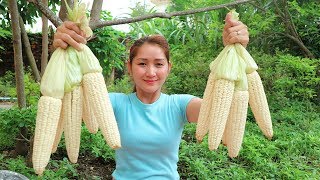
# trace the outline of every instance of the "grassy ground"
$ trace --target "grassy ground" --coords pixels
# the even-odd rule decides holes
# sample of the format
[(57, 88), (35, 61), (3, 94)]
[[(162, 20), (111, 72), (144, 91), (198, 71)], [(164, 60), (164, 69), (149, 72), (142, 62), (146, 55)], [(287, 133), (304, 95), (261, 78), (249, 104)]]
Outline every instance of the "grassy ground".
[[(226, 147), (221, 145), (217, 151), (209, 151), (206, 137), (202, 143), (197, 143), (194, 136), (196, 124), (188, 124), (184, 131), (180, 149), (178, 169), (182, 179), (198, 179), (202, 180), (215, 179), (318, 179), (320, 176), (320, 119), (319, 108), (313, 104), (301, 102), (291, 102), (281, 108), (271, 108), (273, 122), (274, 136), (271, 141), (265, 138), (249, 112), (246, 127), (242, 148), (238, 157), (232, 159), (228, 157)], [(108, 148), (100, 134), (96, 135), (91, 135), (83, 129), (80, 156), (77, 164), (70, 164), (66, 157), (65, 149), (62, 144), (57, 153), (53, 155), (45, 173), (41, 179), (110, 179), (110, 175), (114, 169), (115, 165), (113, 158), (115, 153)], [(0, 154), (0, 169), (6, 169), (18, 172), (32, 179), (39, 179), (34, 173), (32, 169), (26, 166), (24, 157), (11, 158), (8, 150), (2, 150), (2, 154)]]

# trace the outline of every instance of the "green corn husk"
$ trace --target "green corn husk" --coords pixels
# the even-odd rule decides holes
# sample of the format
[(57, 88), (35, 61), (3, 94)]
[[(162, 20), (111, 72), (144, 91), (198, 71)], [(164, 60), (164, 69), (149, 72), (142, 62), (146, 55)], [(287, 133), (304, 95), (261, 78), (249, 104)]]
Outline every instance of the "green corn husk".
[(237, 43), (238, 44), (234, 44), (235, 48), (237, 53), (246, 64), (246, 70), (245, 70), (247, 74), (249, 74), (257, 70), (258, 68), (257, 64), (256, 63), (252, 57), (249, 53), (241, 44)]
[[(84, 31), (86, 35), (86, 37), (90, 37), (93, 34), (91, 29), (89, 26), (89, 19), (86, 15), (86, 5), (83, 3), (79, 3), (78, 0), (75, 0), (73, 9), (71, 9), (67, 4), (68, 15), (68, 19), (76, 23), (82, 31)], [(75, 51), (79, 60), (80, 65), (82, 74), (100, 72), (102, 72), (102, 68), (100, 65), (99, 61), (88, 46), (81, 44), (83, 50), (79, 51)]]
[(232, 45), (228, 45), (222, 50), (215, 60), (210, 63), (210, 69), (211, 71), (214, 75), (215, 79), (224, 79), (232, 81), (234, 81), (238, 79), (238, 74), (239, 68), (238, 70), (239, 64), (239, 59), (237, 55), (235, 50)]
[(58, 48), (53, 53), (51, 57), (44, 73), (41, 80), (40, 86), (40, 90), (42, 94), (42, 95), (47, 96), (53, 97), (58, 99), (62, 99), (64, 95), (64, 87), (66, 75), (66, 59), (67, 55), (65, 50)]
[(93, 53), (89, 47), (83, 44), (81, 44), (82, 48), (82, 51), (77, 51), (77, 56), (78, 56), (81, 69), (82, 73), (85, 74), (89, 73), (102, 72), (102, 68), (100, 65), (99, 61)]
[(76, 51), (73, 47), (68, 47), (66, 51), (67, 51), (66, 70), (66, 77), (64, 86), (65, 90), (65, 92), (70, 92), (76, 88), (76, 87), (81, 85), (82, 77), (83, 76), (81, 70)]
[(237, 80), (235, 80), (235, 89), (233, 90), (238, 91), (247, 91), (248, 89), (248, 84), (246, 72), (246, 68), (248, 67), (245, 62), (241, 57), (237, 57), (239, 58), (238, 69)]

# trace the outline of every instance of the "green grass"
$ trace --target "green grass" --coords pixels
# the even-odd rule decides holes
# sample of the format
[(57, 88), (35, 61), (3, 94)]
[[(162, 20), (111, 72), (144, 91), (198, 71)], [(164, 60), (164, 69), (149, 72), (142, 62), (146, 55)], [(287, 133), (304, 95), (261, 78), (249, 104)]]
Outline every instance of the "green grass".
[(195, 139), (189, 138), (194, 136), (195, 128), (194, 124), (187, 125), (184, 132), (184, 139), (181, 144), (180, 157), (180, 165), (179, 169), (181, 177), (185, 179), (283, 179), (318, 179), (320, 175), (320, 115), (315, 107), (307, 109), (308, 105), (302, 102), (292, 102), (289, 106), (272, 113), (273, 121), (274, 136), (271, 141), (265, 138), (255, 122), (249, 119), (246, 124), (246, 129), (241, 150), (238, 157), (232, 159), (227, 156), (227, 149), (221, 144), (217, 151), (209, 151), (206, 137), (200, 145)]
[[(183, 133), (183, 137), (180, 148), (178, 170), (182, 179), (199, 180), (222, 179), (318, 179), (320, 176), (320, 120), (319, 107), (306, 102), (291, 101), (281, 108), (275, 108), (278, 104), (272, 104), (271, 112), (272, 112), (274, 136), (271, 141), (265, 138), (257, 125), (253, 120), (251, 112), (249, 111), (243, 143), (238, 157), (232, 159), (228, 157), (226, 147), (221, 145), (216, 152), (208, 149), (207, 137), (199, 144), (194, 137), (196, 124), (187, 124)], [(101, 134), (92, 135), (83, 127), (82, 139), (80, 153), (83, 155), (88, 155), (105, 159), (114, 159), (114, 153), (105, 143)], [(80, 178), (79, 173), (76, 168), (79, 164), (70, 164), (66, 158), (59, 160), (50, 160), (42, 179), (57, 179)], [(0, 169), (6, 169), (18, 172), (32, 179), (39, 179), (34, 173), (32, 168), (27, 167), (25, 163), (25, 158), (21, 157), (15, 158), (8, 158), (0, 154)], [(59, 146), (64, 146), (63, 140)]]

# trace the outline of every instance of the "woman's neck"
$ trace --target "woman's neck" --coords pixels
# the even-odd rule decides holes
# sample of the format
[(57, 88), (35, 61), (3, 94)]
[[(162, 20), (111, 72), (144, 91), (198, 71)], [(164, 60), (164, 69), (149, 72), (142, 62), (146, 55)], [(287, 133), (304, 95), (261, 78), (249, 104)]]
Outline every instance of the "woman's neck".
[(161, 94), (161, 91), (157, 91), (153, 93), (148, 93), (142, 92), (138, 90), (137, 90), (136, 94), (139, 100), (144, 103), (147, 104), (151, 104), (158, 100)]

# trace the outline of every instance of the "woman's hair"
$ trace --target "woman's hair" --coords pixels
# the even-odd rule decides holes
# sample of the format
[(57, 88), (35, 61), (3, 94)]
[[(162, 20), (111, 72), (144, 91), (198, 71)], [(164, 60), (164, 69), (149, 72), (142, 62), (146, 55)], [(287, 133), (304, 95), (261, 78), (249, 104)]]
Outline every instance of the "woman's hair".
[(133, 45), (131, 46), (130, 50), (129, 59), (129, 63), (132, 63), (132, 61), (137, 54), (138, 51), (141, 46), (146, 43), (158, 45), (161, 49), (162, 48), (167, 59), (169, 62), (169, 45), (167, 41), (163, 36), (159, 35), (149, 35), (151, 36), (146, 36), (139, 39), (135, 41)]

